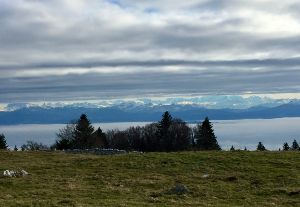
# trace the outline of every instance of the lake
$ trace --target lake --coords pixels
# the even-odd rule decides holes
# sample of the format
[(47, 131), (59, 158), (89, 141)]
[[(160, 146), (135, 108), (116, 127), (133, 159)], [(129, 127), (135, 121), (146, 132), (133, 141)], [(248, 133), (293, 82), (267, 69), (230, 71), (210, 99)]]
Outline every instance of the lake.
[[(242, 148), (246, 147), (251, 150), (255, 149), (258, 142), (261, 140), (267, 149), (277, 150), (278, 148), (282, 148), (282, 144), (285, 142), (291, 143), (295, 138), (299, 143), (300, 139), (300, 118), (280, 118), (278, 119), (258, 119), (236, 120), (212, 121), (214, 126), (216, 136), (218, 137), (218, 141), (223, 149), (229, 149), (233, 145), (237, 148)], [(26, 142), (26, 140), (31, 140), (43, 143), (49, 145), (53, 144), (56, 138), (56, 134), (60, 128), (62, 128), (66, 125), (62, 124), (26, 124), (22, 125), (0, 126), (0, 133), (3, 133), (6, 137), (7, 143), (11, 148), (15, 145), (20, 146)], [(105, 131), (109, 129), (118, 129), (122, 130), (127, 128), (130, 126), (142, 126), (148, 123), (146, 122), (124, 122), (120, 123), (102, 123), (92, 124), (95, 128), (100, 126)], [(189, 124), (193, 126), (195, 124)]]

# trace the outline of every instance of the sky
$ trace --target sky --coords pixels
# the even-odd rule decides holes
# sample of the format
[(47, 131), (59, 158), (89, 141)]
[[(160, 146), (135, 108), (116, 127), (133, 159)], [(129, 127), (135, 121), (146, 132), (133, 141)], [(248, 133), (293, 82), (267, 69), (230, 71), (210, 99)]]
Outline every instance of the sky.
[(118, 99), (209, 96), (231, 95), (240, 96), (259, 95), (263, 94), (268, 97), (289, 99), (300, 98), (300, 2), (296, 0), (191, 0), (187, 1), (177, 0), (83, 0), (0, 0), (0, 110), (5, 104), (43, 102), (70, 102)]

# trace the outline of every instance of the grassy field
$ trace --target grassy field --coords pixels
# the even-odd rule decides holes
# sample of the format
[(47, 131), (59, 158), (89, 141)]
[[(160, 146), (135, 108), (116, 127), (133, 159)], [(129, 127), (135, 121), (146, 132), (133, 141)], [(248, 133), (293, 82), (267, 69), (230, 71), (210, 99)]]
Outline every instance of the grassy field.
[[(29, 172), (29, 176), (17, 178), (0, 177), (0, 206), (142, 206), (250, 206), (300, 206), (300, 152), (198, 152), (133, 154), (109, 156), (81, 155), (66, 154), (62, 152), (11, 152), (1, 151), (0, 156), (0, 170), (13, 169), (23, 169)], [(180, 195), (170, 193), (170, 189), (180, 182), (188, 188), (188, 193)], [(203, 178), (203, 174), (209, 174), (209, 178)]]

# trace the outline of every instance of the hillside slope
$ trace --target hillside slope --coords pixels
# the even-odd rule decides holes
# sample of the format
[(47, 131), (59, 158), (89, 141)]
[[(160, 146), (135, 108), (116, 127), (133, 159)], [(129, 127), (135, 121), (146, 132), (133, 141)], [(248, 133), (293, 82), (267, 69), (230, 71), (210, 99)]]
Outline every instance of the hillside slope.
[[(1, 171), (8, 169), (25, 169), (31, 174), (27, 177), (15, 178), (0, 177), (0, 206), (171, 206), (280, 206), (300, 206), (300, 152), (197, 152), (132, 154), (113, 156), (76, 155), (59, 152), (1, 152), (0, 154), (1, 159), (0, 166)], [(187, 194), (181, 195), (172, 194), (168, 191), (177, 183), (181, 183), (189, 190)], [(207, 179), (202, 177), (208, 173)]]

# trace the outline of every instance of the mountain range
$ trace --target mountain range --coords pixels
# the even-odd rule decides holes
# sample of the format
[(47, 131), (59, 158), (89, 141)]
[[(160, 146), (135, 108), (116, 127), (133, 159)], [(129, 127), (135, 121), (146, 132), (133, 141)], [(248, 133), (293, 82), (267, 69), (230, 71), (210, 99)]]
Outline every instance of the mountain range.
[(100, 122), (128, 122), (151, 121), (158, 121), (164, 111), (169, 111), (173, 117), (177, 117), (189, 122), (196, 122), (202, 120), (207, 116), (213, 120), (224, 120), (247, 119), (265, 119), (289, 117), (300, 117), (300, 103), (292, 101), (288, 103), (277, 106), (267, 107), (261, 105), (244, 109), (232, 109), (228, 108), (218, 109), (205, 108), (196, 104), (158, 104), (146, 103), (142, 104), (130, 103), (122, 103), (111, 106), (97, 107), (92, 105), (84, 106), (73, 105), (57, 107), (41, 106), (34, 106), (24, 107), (10, 111), (0, 111), (0, 125), (31, 124), (53, 124), (66, 123), (78, 119), (81, 114), (85, 113), (93, 123)]

